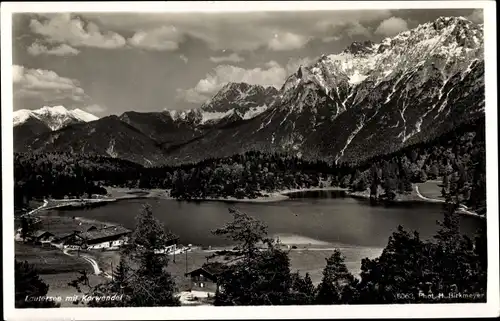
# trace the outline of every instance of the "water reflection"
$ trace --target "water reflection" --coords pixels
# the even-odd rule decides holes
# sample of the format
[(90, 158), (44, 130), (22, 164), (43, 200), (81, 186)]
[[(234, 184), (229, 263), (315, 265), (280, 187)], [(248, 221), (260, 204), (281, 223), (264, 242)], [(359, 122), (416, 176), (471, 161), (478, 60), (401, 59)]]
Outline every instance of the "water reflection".
[[(261, 220), (268, 225), (269, 234), (295, 235), (321, 241), (349, 246), (382, 247), (386, 245), (389, 236), (400, 224), (408, 230), (418, 230), (422, 238), (429, 238), (436, 234), (437, 228), (436, 221), (442, 219), (442, 210), (440, 204), (415, 203), (386, 206), (370, 206), (366, 200), (354, 199), (335, 191), (317, 191), (290, 194), (290, 199), (286, 201), (271, 203), (180, 202), (168, 200), (145, 199), (120, 201), (102, 207), (85, 210), (51, 210), (52, 215), (76, 216), (105, 221), (115, 222), (132, 229), (135, 225), (135, 218), (144, 203), (150, 203), (154, 214), (171, 230), (181, 236), (181, 242), (208, 246), (229, 245), (227, 240), (211, 235), (211, 230), (219, 228), (232, 218), (227, 208), (235, 207)], [(462, 216), (461, 221), (462, 232), (472, 235), (483, 221), (474, 217)]]

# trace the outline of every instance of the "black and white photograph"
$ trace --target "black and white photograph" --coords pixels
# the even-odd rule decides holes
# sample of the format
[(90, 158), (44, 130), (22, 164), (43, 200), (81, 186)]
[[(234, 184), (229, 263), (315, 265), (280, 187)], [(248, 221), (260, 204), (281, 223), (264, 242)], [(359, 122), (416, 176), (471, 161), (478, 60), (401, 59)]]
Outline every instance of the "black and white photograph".
[(195, 319), (368, 316), (494, 316), (500, 314), (498, 272), (498, 184), (495, 2), (488, 1), (324, 2), (211, 2), (107, 3), (50, 3), (2, 4), (2, 165), (4, 281), (4, 318), (30, 320), (53, 316), (75, 319), (162, 318)]

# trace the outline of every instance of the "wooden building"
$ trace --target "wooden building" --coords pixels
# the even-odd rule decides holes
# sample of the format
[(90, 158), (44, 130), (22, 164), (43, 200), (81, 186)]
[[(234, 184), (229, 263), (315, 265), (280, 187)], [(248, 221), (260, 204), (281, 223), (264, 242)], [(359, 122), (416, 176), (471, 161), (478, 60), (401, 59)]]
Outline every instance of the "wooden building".
[(118, 249), (127, 242), (131, 231), (121, 226), (108, 226), (98, 229), (92, 226), (85, 232), (74, 232), (61, 237), (58, 240), (59, 245), (65, 248), (74, 249), (85, 249), (89, 250), (104, 249), (109, 250)]
[(55, 238), (54, 234), (51, 233), (47, 231), (39, 230), (37, 231), (35, 231), (32, 236), (32, 240), (37, 244), (45, 245), (49, 245), (49, 247), (51, 243)]
[(221, 262), (214, 262), (212, 263), (205, 263), (203, 266), (185, 274), (190, 280), (190, 290), (207, 291), (211, 292), (215, 292), (218, 286), (217, 281), (219, 275), (223, 272), (224, 266)]

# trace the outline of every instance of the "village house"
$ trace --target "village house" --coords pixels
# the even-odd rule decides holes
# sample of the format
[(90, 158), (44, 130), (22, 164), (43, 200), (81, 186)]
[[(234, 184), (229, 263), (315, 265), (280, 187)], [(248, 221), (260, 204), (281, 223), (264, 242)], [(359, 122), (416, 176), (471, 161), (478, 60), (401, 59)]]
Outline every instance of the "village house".
[[(41, 230), (35, 232), (33, 236), (29, 240), (37, 244), (49, 244), (61, 249), (80, 250), (116, 250), (128, 242), (130, 235), (132, 231), (120, 225), (107, 225), (104, 223), (92, 222), (74, 217), (44, 217), (40, 224)], [(160, 250), (156, 250), (155, 253), (160, 254), (170, 254), (178, 249), (179, 237), (175, 234), (168, 232), (167, 237), (166, 247)], [(16, 241), (22, 241), (20, 227), (16, 232)]]
[(113, 250), (118, 249), (127, 242), (131, 231), (121, 226), (106, 226), (99, 229), (93, 226), (84, 232), (76, 232), (59, 239), (59, 242), (62, 243), (64, 248), (77, 248), (91, 250), (103, 249), (108, 250)]
[(218, 286), (217, 281), (218, 277), (223, 271), (224, 265), (219, 262), (213, 262), (211, 263), (205, 263), (203, 266), (185, 274), (190, 280), (190, 290), (204, 291), (211, 292), (216, 292)]
[(66, 248), (73, 249), (77, 249), (79, 246), (76, 245), (76, 235), (82, 232), (75, 230), (74, 231), (56, 234), (54, 240), (50, 243), (54, 246), (61, 249)]
[(49, 247), (51, 243), (55, 238), (54, 234), (51, 233), (47, 231), (37, 230), (39, 231), (35, 231), (32, 236), (32, 240), (36, 243), (34, 244), (49, 245)]
[[(26, 241), (28, 241), (32, 242), (36, 244), (42, 244), (40, 245), (50, 244), (55, 238), (54, 234), (51, 233), (47, 231), (41, 230), (37, 230), (32, 233), (27, 237)], [(16, 241), (24, 241), (22, 237), (22, 229), (20, 228), (18, 229), (17, 229), (15, 237)]]

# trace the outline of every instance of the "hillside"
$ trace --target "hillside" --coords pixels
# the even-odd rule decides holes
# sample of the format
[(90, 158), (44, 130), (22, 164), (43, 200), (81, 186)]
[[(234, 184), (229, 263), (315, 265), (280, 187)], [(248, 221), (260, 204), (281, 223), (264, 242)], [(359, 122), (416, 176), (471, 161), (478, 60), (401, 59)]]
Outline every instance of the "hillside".
[(483, 27), (461, 17), (441, 17), (435, 21), (427, 23), (376, 44), (369, 41), (352, 44), (340, 53), (324, 55), (308, 65), (302, 66), (287, 79), (280, 90), (239, 83), (229, 83), (198, 109), (179, 111), (169, 110), (153, 113), (126, 112), (106, 126), (108, 120), (91, 122), (85, 125), (73, 125), (55, 132), (41, 135), (28, 145), (34, 151), (50, 151), (77, 150), (119, 157), (146, 165), (176, 164), (196, 162), (209, 158), (219, 158), (252, 151), (272, 153), (284, 153), (310, 160), (321, 160), (334, 163), (357, 163), (375, 156), (392, 152), (419, 142), (428, 141), (452, 130), (463, 123), (482, 117), (484, 113), (484, 80)]

